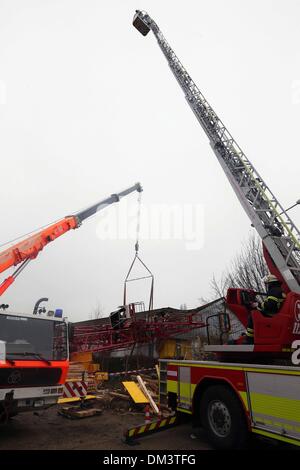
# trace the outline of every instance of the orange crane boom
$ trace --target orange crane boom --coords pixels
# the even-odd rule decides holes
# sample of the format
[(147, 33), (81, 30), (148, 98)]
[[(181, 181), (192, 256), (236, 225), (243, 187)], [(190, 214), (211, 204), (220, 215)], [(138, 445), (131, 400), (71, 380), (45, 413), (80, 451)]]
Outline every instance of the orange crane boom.
[(46, 245), (71, 229), (74, 229), (78, 227), (78, 223), (75, 217), (71, 216), (72, 217), (66, 217), (48, 227), (18, 243), (0, 253), (0, 272), (2, 272), (13, 266), (15, 266), (28, 259), (35, 259), (39, 253)]
[(78, 228), (84, 220), (95, 214), (109, 205), (119, 201), (123, 197), (134, 191), (142, 192), (141, 183), (137, 183), (126, 190), (119, 193), (113, 194), (107, 198), (89, 207), (70, 216), (67, 216), (51, 225), (26, 238), (1, 252), (0, 253), (0, 273), (14, 266), (20, 265), (18, 269), (10, 276), (4, 280), (0, 286), (0, 295), (2, 295), (31, 260), (36, 258), (46, 245), (70, 230)]

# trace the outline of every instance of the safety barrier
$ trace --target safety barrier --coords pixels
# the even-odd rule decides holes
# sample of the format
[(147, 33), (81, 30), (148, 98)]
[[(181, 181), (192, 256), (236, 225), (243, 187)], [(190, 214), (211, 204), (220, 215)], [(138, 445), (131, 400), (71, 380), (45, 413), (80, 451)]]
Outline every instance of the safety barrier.
[(63, 389), (63, 398), (69, 398), (80, 397), (78, 398), (85, 397), (87, 394), (87, 390), (88, 386), (86, 381), (81, 380), (69, 380), (65, 382)]
[(147, 424), (138, 425), (132, 428), (128, 429), (124, 432), (124, 442), (130, 445), (133, 440), (156, 432), (164, 430), (179, 424), (177, 416), (171, 416), (159, 420), (153, 421)]

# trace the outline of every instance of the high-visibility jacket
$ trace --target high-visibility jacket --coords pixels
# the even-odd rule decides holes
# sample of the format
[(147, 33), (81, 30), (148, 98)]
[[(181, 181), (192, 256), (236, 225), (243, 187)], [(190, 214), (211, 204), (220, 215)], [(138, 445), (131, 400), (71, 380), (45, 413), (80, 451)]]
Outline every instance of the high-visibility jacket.
[[(258, 309), (265, 316), (271, 317), (276, 314), (277, 314), (281, 307), (285, 299), (286, 295), (279, 286), (275, 286), (271, 284), (268, 289), (267, 296), (265, 300)], [(252, 316), (250, 315), (248, 319), (248, 323), (247, 327), (246, 332), (249, 342), (253, 343), (254, 337), (254, 329)]]
[(277, 313), (280, 309), (286, 297), (281, 288), (277, 286), (274, 286), (270, 285), (270, 286), (267, 293), (268, 294), (260, 309), (263, 314), (268, 315), (273, 315)]

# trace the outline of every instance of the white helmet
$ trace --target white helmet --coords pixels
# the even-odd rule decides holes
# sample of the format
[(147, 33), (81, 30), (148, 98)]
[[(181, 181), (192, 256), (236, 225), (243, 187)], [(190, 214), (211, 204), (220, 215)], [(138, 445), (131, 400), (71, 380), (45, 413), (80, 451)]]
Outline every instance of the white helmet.
[(263, 282), (266, 284), (269, 284), (275, 282), (280, 282), (280, 280), (274, 275), (270, 274), (266, 276), (263, 278)]

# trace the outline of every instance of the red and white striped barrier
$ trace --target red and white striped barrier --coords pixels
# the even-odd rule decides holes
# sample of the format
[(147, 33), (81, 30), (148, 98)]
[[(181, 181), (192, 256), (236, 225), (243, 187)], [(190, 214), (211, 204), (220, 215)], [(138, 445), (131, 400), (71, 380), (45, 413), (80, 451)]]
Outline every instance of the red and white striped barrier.
[(63, 392), (63, 398), (72, 398), (76, 397), (78, 398), (85, 397), (87, 394), (87, 390), (88, 386), (86, 382), (81, 380), (77, 380), (79, 381), (66, 381), (64, 385)]
[(153, 371), (156, 369), (154, 368), (145, 368), (143, 369), (133, 370), (122, 372), (109, 373), (109, 377), (121, 375), (125, 375), (138, 373), (148, 371)]

